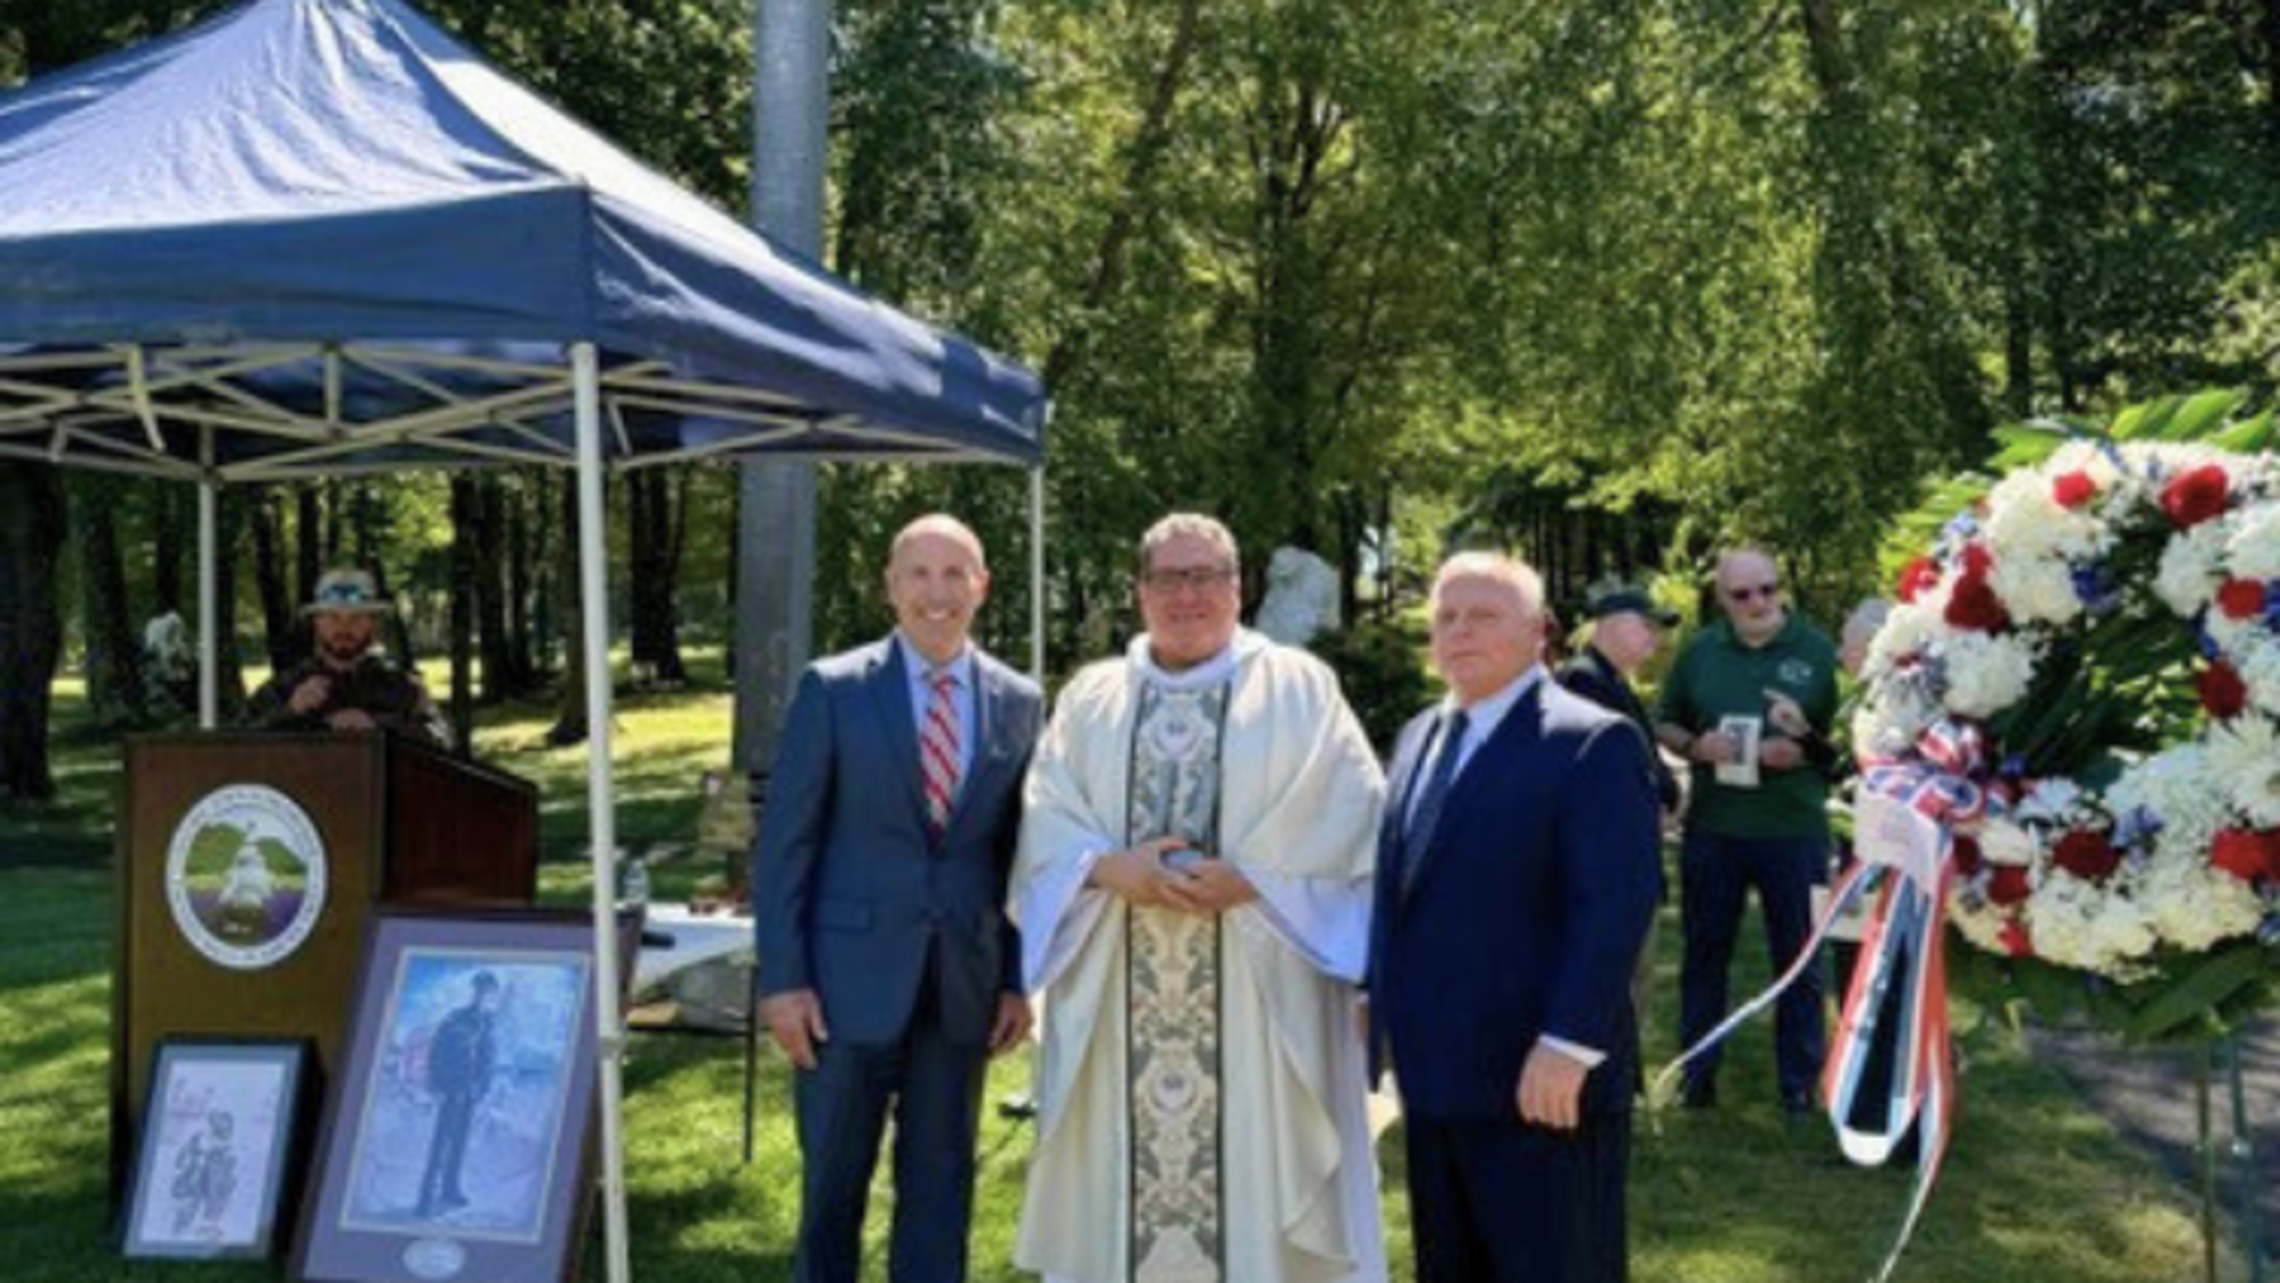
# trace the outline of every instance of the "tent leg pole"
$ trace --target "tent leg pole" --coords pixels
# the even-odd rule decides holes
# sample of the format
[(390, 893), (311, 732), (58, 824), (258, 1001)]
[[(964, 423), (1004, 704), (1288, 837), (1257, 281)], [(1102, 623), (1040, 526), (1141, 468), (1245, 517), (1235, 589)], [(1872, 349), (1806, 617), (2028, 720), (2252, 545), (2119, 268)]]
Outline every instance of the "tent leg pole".
[(571, 345), (575, 404), (584, 673), (587, 688), (590, 825), (591, 834), (599, 1104), (606, 1262), (609, 1283), (628, 1283), (630, 1270), (622, 1137), (622, 1059), (624, 1036), (619, 1005), (619, 965), (615, 902), (615, 819), (611, 753), (612, 697), (608, 649), (609, 630), (598, 353), (591, 342)]
[(1044, 543), (1045, 523), (1045, 485), (1044, 470), (1041, 464), (1029, 471), (1029, 527), (1031, 635), (1030, 676), (1042, 686), (1045, 678), (1046, 654), (1046, 560)]
[(213, 470), (212, 429), (203, 427), (200, 432), (200, 452), (203, 471), (197, 483), (198, 586), (199, 652), (198, 713), (200, 729), (211, 731), (219, 725), (219, 650), (222, 631), (218, 613), (218, 481)]

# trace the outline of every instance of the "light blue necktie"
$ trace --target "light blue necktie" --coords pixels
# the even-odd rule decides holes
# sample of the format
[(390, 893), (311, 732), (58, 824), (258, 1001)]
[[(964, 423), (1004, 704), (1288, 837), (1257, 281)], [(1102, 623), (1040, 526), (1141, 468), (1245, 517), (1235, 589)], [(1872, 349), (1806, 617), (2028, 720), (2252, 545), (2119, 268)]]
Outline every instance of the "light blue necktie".
[(1454, 709), (1444, 718), (1438, 739), (1438, 753), (1431, 775), (1411, 812), (1403, 833), (1402, 891), (1410, 888), (1434, 833), (1439, 816), (1456, 773), (1464, 737), (1468, 729), (1468, 717), (1463, 709)]

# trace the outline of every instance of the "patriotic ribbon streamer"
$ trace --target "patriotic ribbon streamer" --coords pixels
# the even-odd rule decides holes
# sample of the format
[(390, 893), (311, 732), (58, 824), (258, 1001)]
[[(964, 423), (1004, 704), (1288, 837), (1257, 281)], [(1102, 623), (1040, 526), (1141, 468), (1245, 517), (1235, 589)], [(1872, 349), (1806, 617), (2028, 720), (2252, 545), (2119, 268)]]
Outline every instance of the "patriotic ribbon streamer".
[[(1912, 1236), (1944, 1161), (1956, 1100), (1952, 1040), (1948, 1018), (1944, 937), (1945, 902), (1954, 884), (1953, 827), (1985, 815), (1988, 796), (1971, 778), (1983, 760), (1977, 729), (1945, 721), (1926, 733), (1913, 760), (1866, 763), (1856, 818), (1856, 863), (1840, 882), (1797, 956), (1769, 988), (1738, 1009), (1657, 1075), (1652, 1098), (1667, 1101), (1685, 1067), (1770, 1007), (1812, 965), (1834, 925), (1864, 899), (1876, 897), (1822, 1075), (1822, 1093), (1844, 1155), (1855, 1164), (1876, 1167), (1889, 1159), (1913, 1126), (1919, 1134), (1917, 1179), (1900, 1229), (1872, 1279), (1888, 1281)], [(1888, 1019), (1896, 1026), (1889, 1077), (1876, 1100), (1864, 1099), (1879, 1031)]]

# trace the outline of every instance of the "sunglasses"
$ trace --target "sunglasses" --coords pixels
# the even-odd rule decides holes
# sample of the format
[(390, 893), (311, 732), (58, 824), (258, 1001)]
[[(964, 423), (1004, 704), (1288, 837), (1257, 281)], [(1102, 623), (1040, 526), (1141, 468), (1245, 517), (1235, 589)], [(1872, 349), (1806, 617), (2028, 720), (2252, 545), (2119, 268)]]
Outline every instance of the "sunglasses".
[(1739, 587), (1727, 590), (1726, 595), (1728, 599), (1736, 603), (1744, 603), (1760, 598), (1771, 600), (1779, 593), (1778, 584), (1767, 583), (1758, 585)]

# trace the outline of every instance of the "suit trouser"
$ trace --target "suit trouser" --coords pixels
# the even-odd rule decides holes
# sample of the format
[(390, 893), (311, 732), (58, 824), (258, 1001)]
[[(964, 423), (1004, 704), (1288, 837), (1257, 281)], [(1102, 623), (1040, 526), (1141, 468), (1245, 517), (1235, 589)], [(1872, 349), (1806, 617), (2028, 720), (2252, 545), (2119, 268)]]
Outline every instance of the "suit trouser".
[(1630, 1117), (1628, 1110), (1588, 1114), (1576, 1132), (1561, 1133), (1511, 1120), (1450, 1120), (1410, 1117), (1404, 1122), (1418, 1283), (1624, 1283), (1628, 1276), (1626, 1194)]
[[(1730, 839), (1689, 829), (1681, 846), (1682, 923), (1684, 938), (1680, 1025), (1681, 1046), (1690, 1047), (1716, 1027), (1728, 1012), (1730, 969), (1750, 887), (1758, 891), (1769, 954), (1776, 975), (1792, 962), (1812, 931), (1812, 887), (1827, 883), (1828, 847), (1827, 839)], [(1825, 1048), (1822, 977), (1818, 959), (1777, 1002), (1775, 1029), (1779, 1089), (1785, 1102), (1809, 1098), (1820, 1072)], [(1712, 1048), (1688, 1068), (1689, 1084), (1713, 1083), (1721, 1054)]]
[(819, 1045), (817, 1070), (797, 1073), (795, 1088), (798, 1130), (804, 1165), (799, 1242), (792, 1276), (801, 1283), (855, 1283), (862, 1275), (862, 1224), (885, 1125), (891, 1112), (895, 1127), (893, 1165), (894, 1197), (888, 1277), (896, 1283), (957, 1283), (965, 1278), (980, 1109), (987, 1068), (986, 1043), (950, 1040), (941, 1027), (936, 978), (930, 964), (914, 1011), (901, 1039), (889, 1044), (855, 1044), (836, 1039)]

